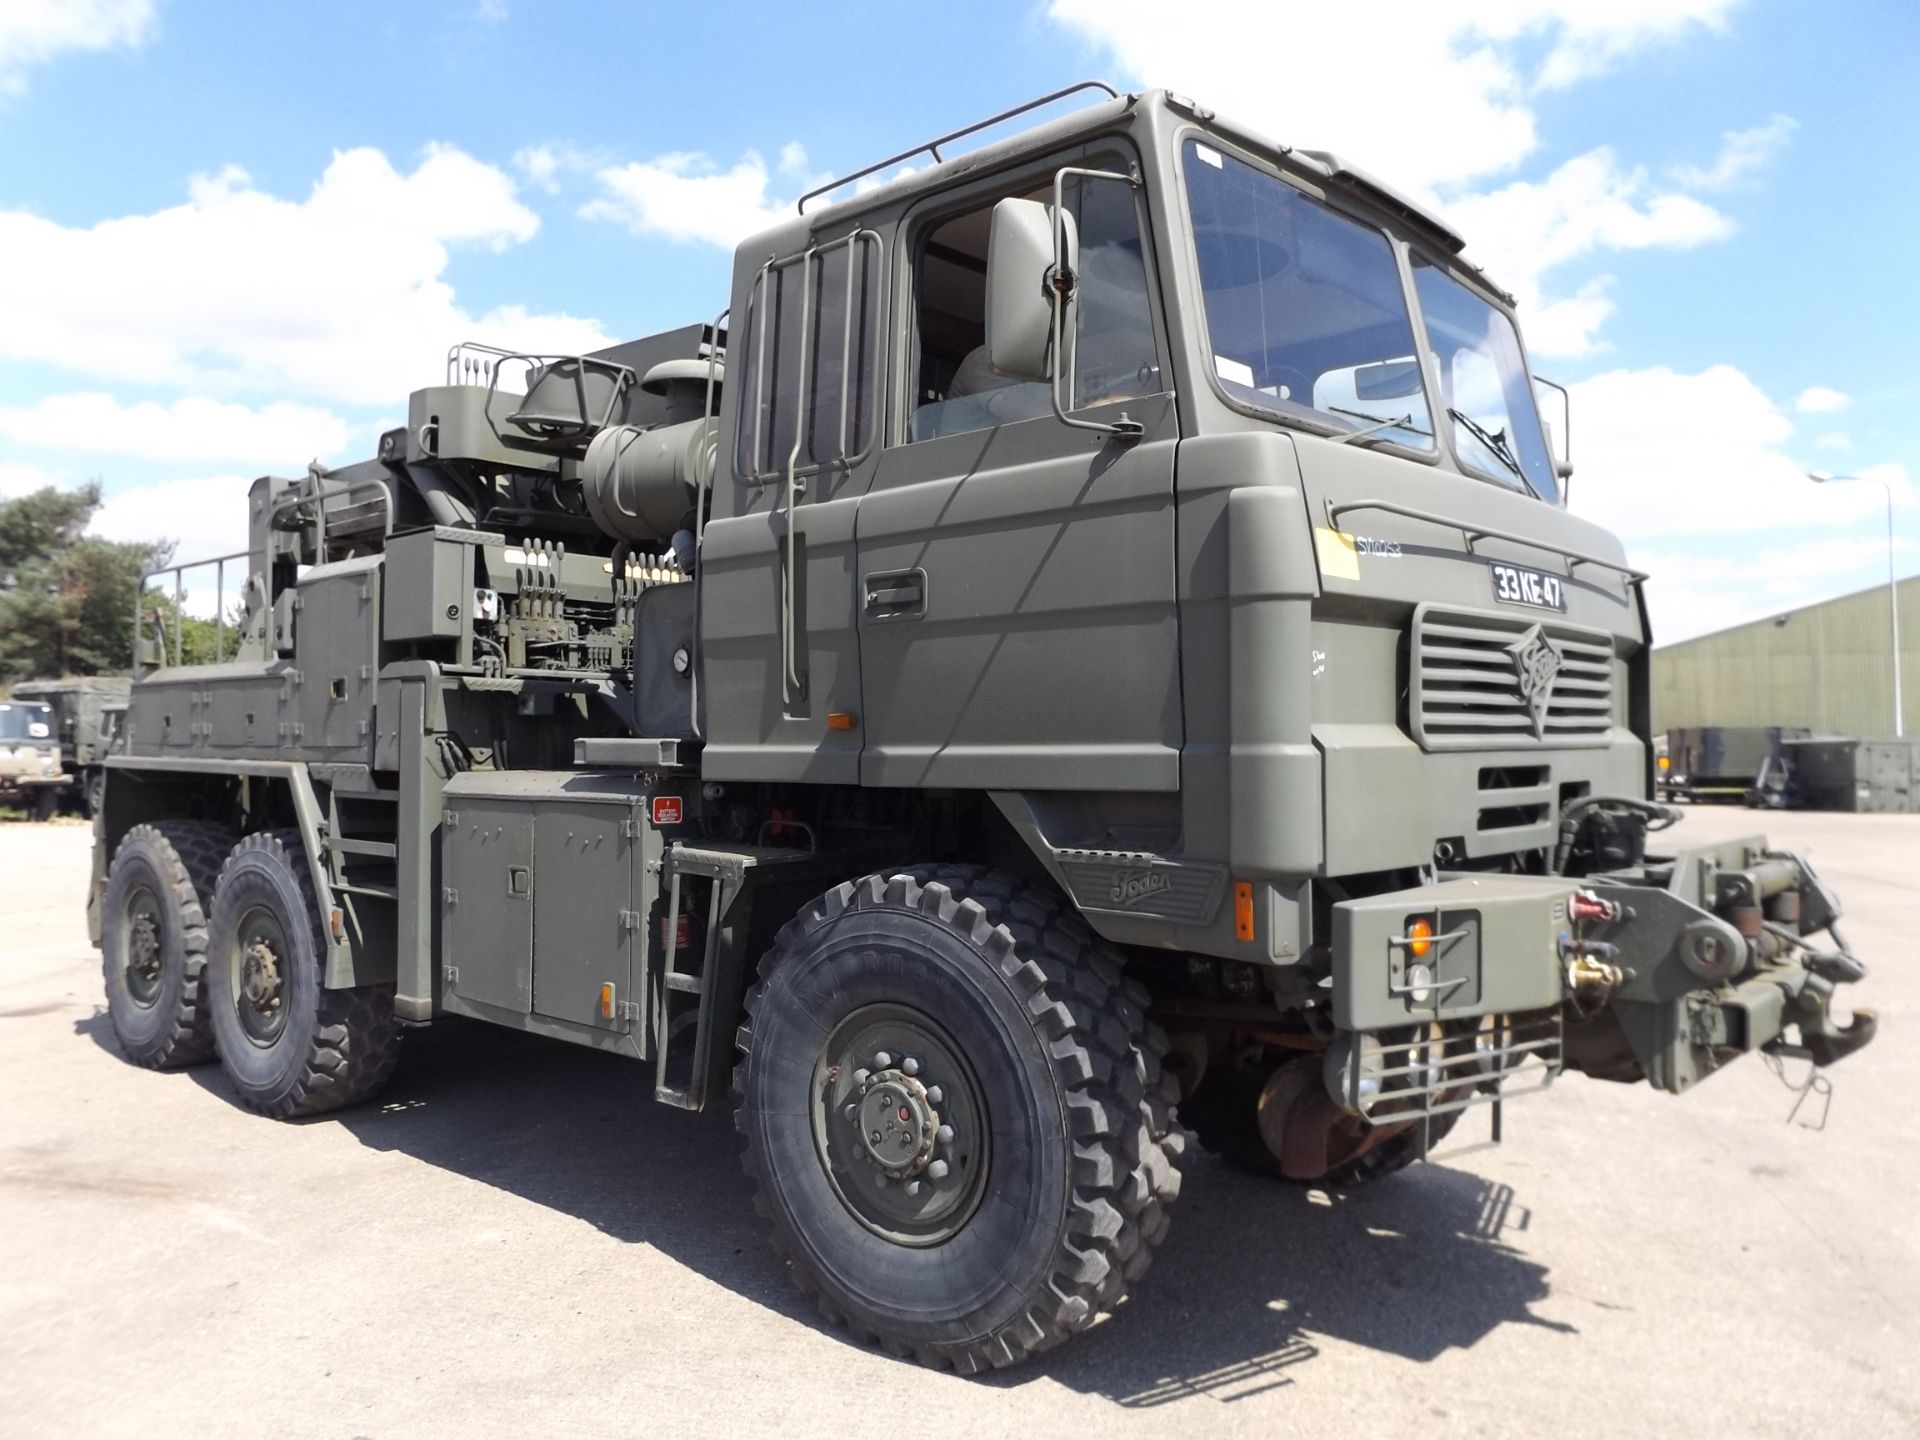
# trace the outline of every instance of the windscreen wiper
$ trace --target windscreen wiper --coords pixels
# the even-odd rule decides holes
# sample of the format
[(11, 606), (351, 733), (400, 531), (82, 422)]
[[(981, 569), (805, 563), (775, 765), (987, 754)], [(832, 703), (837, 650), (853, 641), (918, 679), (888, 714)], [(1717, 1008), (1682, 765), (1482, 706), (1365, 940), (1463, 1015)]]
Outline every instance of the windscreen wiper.
[(1375, 434), (1383, 430), (1397, 428), (1419, 435), (1430, 436), (1431, 432), (1413, 425), (1411, 413), (1398, 417), (1383, 417), (1338, 406), (1328, 405), (1321, 408), (1331, 412), (1370, 422), (1368, 426), (1334, 437), (1335, 443), (1349, 443)]
[(1464, 428), (1490, 453), (1516, 477), (1535, 498), (1543, 498), (1526, 475), (1522, 466), (1509, 447), (1504, 431), (1490, 432), (1471, 417), (1457, 408), (1449, 407), (1446, 413)]

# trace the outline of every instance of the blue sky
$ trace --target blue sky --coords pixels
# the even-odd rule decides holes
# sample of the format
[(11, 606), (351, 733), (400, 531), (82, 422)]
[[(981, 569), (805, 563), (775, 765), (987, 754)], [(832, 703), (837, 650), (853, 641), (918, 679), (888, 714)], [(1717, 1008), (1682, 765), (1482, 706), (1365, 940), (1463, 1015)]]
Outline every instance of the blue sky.
[(1919, 447), (1907, 418), (1920, 402), (1920, 290), (1909, 274), (1920, 209), (1910, 173), (1920, 145), (1920, 7), (1907, 0), (1490, 0), (1473, 6), (1386, 0), (1351, 6), (1069, 0), (947, 9), (406, 0), (298, 6), (175, 0), (0, 0), (0, 494), (101, 476), (110, 496), (103, 533), (177, 538), (183, 557), (239, 545), (246, 478), (359, 458), (460, 338), (569, 349), (709, 317), (725, 303), (730, 244), (817, 179), (1079, 77), (1182, 89), (1286, 142), (1334, 149), (1446, 211), (1497, 280), (1518, 294), (1537, 368), (1575, 385), (1573, 506), (1618, 529), (1649, 569), (1658, 636), (1671, 640), (1872, 583), (1885, 557), (1877, 486), (1812, 487), (1806, 468), (1872, 475), (1894, 489), (1903, 573), (1920, 568)]

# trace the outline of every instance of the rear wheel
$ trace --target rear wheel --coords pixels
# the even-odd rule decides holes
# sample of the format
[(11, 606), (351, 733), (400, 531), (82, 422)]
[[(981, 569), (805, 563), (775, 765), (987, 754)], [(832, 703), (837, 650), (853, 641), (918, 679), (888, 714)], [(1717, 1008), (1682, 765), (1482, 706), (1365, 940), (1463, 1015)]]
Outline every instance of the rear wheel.
[(234, 848), (219, 876), (209, 926), (208, 987), (213, 1036), (224, 1068), (244, 1105), (279, 1119), (315, 1114), (357, 1102), (377, 1092), (389, 1079), (400, 1045), (389, 986), (331, 990), (321, 985), (325, 948), (305, 854), (295, 831), (250, 835)]
[(58, 787), (50, 785), (36, 787), (29, 802), (29, 812), (32, 822), (48, 822), (57, 813), (60, 803), (60, 795)]
[(109, 1021), (122, 1051), (134, 1063), (151, 1068), (171, 1068), (211, 1058), (212, 1042), (205, 1001), (204, 967), (208, 941), (207, 912), (219, 867), (233, 837), (222, 827), (196, 821), (172, 820), (134, 826), (121, 841), (110, 867), (102, 912), (102, 957)]
[(824, 1314), (896, 1354), (969, 1372), (1013, 1363), (1058, 1344), (1120, 1301), (1147, 1268), (1180, 1183), (1174, 1163), (1181, 1147), (1162, 1085), (1163, 1034), (1144, 1017), (1146, 995), (1059, 897), (994, 872), (956, 866), (869, 876), (818, 898), (781, 931), (750, 997), (736, 1087), (745, 1166), (776, 1247), (802, 1290), (817, 1296)]

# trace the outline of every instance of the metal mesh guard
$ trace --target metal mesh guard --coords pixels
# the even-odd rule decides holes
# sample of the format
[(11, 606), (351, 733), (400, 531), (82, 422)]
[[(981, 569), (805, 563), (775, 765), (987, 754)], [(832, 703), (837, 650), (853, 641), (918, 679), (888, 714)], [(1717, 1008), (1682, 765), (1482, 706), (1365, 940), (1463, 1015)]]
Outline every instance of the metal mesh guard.
[[(1545, 1090), (1563, 1070), (1563, 1023), (1559, 1008), (1506, 1016), (1492, 1016), (1444, 1025), (1424, 1024), (1371, 1035), (1379, 1044), (1379, 1090), (1371, 1096), (1361, 1094), (1363, 1046), (1353, 1045), (1347, 1078), (1347, 1094), (1359, 1097), (1359, 1113), (1376, 1124), (1428, 1118)], [(1539, 1061), (1520, 1088), (1509, 1088), (1508, 1082), (1532, 1061)]]

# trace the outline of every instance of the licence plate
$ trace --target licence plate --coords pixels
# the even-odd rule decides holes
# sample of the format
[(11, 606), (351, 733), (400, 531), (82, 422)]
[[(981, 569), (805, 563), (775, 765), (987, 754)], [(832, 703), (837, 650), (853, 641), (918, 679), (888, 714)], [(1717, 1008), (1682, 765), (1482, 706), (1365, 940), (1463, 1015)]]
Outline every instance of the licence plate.
[(1566, 610), (1563, 578), (1529, 568), (1489, 561), (1495, 599), (1503, 602), (1562, 612)]

